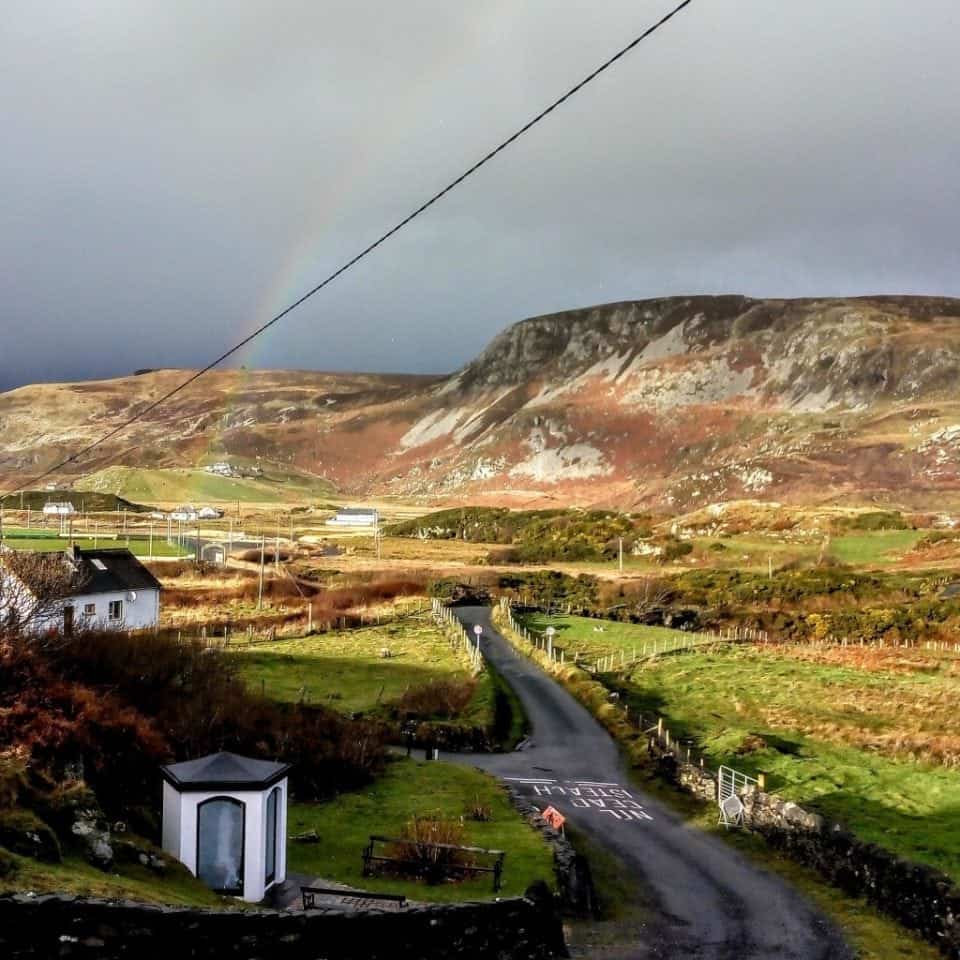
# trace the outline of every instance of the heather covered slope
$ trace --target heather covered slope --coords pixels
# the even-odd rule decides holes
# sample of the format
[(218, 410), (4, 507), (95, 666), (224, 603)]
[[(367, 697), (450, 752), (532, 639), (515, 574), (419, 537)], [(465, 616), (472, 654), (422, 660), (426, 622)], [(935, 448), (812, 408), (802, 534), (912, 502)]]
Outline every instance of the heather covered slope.
[[(544, 505), (554, 502), (681, 511), (718, 501), (746, 498), (790, 502), (887, 502), (928, 509), (960, 507), (960, 301), (941, 298), (885, 297), (786, 301), (726, 296), (677, 298), (619, 303), (525, 320), (507, 329), (474, 361), (451, 377), (225, 371), (205, 379), (111, 446), (85, 472), (112, 462), (144, 467), (188, 466), (223, 457), (257, 459), (328, 481), (348, 495), (387, 495), (436, 501)], [(0, 396), (0, 474), (42, 466), (132, 412), (175, 382), (182, 372), (163, 371), (115, 381), (24, 388)]]

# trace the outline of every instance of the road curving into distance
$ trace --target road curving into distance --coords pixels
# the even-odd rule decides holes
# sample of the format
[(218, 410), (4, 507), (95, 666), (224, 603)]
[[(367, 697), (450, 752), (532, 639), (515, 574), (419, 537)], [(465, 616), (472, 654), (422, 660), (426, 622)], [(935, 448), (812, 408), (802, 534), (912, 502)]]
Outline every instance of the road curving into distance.
[(542, 806), (553, 805), (579, 830), (610, 851), (637, 881), (637, 895), (649, 908), (652, 920), (643, 942), (602, 955), (609, 960), (682, 960), (853, 960), (854, 955), (835, 926), (790, 885), (752, 863), (722, 841), (692, 827), (663, 804), (632, 786), (616, 744), (585, 708), (535, 664), (515, 651), (493, 626), (490, 607), (455, 607), (455, 613), (468, 629), (482, 625), (482, 651), (513, 688), (530, 717), (532, 732), (523, 749), (504, 755), (474, 755), (469, 761), (503, 779)]

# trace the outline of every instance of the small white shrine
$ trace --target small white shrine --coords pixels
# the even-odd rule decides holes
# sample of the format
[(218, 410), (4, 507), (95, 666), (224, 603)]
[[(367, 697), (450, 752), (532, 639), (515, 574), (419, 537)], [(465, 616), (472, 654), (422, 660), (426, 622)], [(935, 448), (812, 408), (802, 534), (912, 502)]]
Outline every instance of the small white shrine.
[(163, 776), (162, 847), (214, 891), (252, 902), (260, 902), (270, 887), (285, 880), (289, 765), (243, 757), (229, 752), (222, 752), (160, 768)]

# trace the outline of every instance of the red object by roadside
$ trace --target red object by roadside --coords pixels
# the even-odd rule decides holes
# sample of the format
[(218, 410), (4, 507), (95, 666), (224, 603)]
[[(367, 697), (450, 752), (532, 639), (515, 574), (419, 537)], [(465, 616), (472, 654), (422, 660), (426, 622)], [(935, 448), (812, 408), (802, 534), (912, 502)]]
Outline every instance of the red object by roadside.
[(561, 830), (565, 822), (565, 817), (557, 810), (553, 806), (549, 806), (543, 811), (542, 816), (545, 821), (555, 830)]

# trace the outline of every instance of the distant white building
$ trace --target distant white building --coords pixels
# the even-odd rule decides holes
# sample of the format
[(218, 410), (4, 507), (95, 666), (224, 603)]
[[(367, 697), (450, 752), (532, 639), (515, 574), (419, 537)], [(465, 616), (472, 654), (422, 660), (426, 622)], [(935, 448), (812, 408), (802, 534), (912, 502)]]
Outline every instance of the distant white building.
[(174, 521), (189, 522), (195, 521), (199, 518), (199, 514), (196, 508), (191, 505), (181, 505), (169, 514), (169, 518)]
[(49, 516), (70, 516), (75, 515), (77, 511), (71, 502), (48, 502), (43, 507), (43, 514)]
[(60, 555), (64, 563), (70, 565), (75, 572), (77, 586), (73, 592), (52, 604), (45, 604), (42, 617), (33, 617), (39, 598), (34, 593), (34, 585), (24, 581), (14, 572), (11, 564), (0, 560), (0, 576), (6, 589), (0, 590), (0, 619), (27, 621), (30, 632), (39, 634), (56, 633), (70, 634), (75, 628), (132, 630), (155, 627), (159, 621), (161, 584), (127, 548), (82, 550), (75, 546)]
[(228, 462), (218, 462), (205, 466), (204, 470), (211, 474), (226, 477), (237, 477), (241, 474)]
[(219, 519), (224, 516), (224, 511), (213, 507), (207, 506), (199, 509), (197, 513), (197, 518), (204, 520)]
[(359, 528), (379, 526), (379, 512), (372, 508), (341, 508), (334, 517), (327, 521), (327, 525), (354, 527)]

